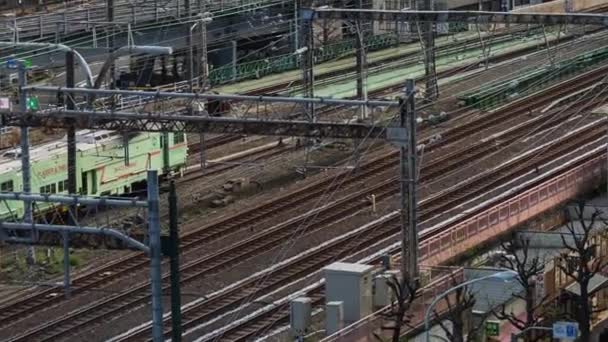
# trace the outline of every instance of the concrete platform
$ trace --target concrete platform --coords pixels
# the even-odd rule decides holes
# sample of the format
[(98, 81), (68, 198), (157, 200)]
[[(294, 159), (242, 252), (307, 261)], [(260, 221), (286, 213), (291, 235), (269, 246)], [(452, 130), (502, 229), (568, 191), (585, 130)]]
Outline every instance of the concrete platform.
[[(223, 93), (245, 93), (262, 87), (266, 87), (285, 82), (293, 82), (301, 80), (302, 76), (302, 72), (298, 69), (278, 74), (270, 75), (259, 79), (249, 80), (232, 84), (214, 87), (213, 90)], [(421, 50), (420, 43), (416, 42), (415, 43), (403, 44), (397, 47), (371, 52), (368, 55), (368, 63), (374, 63), (388, 58), (392, 58), (407, 55)], [(347, 70), (355, 67), (356, 63), (355, 56), (340, 59), (315, 65), (314, 69), (314, 73), (316, 77), (331, 73)], [(437, 47), (445, 46), (453, 43), (453, 37), (459, 40), (477, 40), (477, 32), (466, 32), (456, 34), (452, 37), (445, 36), (437, 38), (436, 43)], [(482, 37), (487, 37), (490, 33), (482, 32)]]
[[(424, 65), (421, 57), (419, 64), (398, 69), (393, 69), (368, 76), (368, 91), (372, 91), (384, 88), (402, 82), (407, 78), (421, 78), (424, 74)], [(456, 55), (443, 56), (436, 59), (437, 72), (439, 72), (476, 63), (481, 63), (484, 59), (482, 49), (472, 49)], [(493, 45), (490, 51), (490, 57), (494, 57), (509, 53), (515, 50), (538, 46), (544, 43), (544, 38), (542, 34), (536, 35), (524, 38), (518, 41), (509, 41), (500, 43)], [(346, 80), (348, 81), (339, 82), (324, 86), (315, 87), (315, 96), (341, 98), (352, 97), (356, 95), (356, 80)], [(557, 40), (557, 34), (547, 34), (549, 42)], [(291, 94), (294, 95), (302, 95), (300, 94)]]

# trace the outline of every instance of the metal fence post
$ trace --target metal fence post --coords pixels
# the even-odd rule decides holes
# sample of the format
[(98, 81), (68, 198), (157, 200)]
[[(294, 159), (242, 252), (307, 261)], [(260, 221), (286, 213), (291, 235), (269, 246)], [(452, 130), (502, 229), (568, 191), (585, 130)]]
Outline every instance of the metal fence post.
[(150, 254), (150, 265), (152, 300), (152, 318), (153, 322), (152, 331), (154, 342), (159, 342), (163, 341), (163, 320), (162, 297), (161, 260), (160, 228), (159, 205), (158, 170), (148, 170), (147, 177), (148, 213), (149, 244)]

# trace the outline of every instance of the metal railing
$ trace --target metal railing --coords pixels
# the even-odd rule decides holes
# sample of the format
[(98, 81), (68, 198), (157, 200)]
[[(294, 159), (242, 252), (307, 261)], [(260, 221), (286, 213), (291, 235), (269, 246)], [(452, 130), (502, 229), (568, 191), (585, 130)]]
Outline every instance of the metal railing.
[(496, 205), (473, 217), (450, 228), (426, 240), (420, 244), (419, 255), (420, 261), (428, 265), (437, 265), (472, 248), (482, 242), (488, 240), (537, 215), (571, 198), (580, 192), (583, 187), (593, 180), (597, 181), (601, 180), (601, 172), (606, 166), (606, 157), (602, 156), (586, 162), (579, 166), (535, 187)]

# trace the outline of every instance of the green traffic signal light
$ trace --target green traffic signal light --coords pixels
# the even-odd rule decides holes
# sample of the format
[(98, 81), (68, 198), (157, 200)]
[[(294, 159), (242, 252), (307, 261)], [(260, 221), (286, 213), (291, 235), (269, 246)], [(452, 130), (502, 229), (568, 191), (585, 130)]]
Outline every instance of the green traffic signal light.
[(26, 107), (28, 110), (35, 111), (39, 109), (39, 103), (38, 98), (34, 97), (28, 97), (26, 101)]

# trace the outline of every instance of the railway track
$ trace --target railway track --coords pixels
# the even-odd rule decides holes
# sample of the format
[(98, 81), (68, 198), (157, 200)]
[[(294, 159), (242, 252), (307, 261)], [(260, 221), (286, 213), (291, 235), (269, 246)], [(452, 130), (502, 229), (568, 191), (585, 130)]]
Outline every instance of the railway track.
[[(383, 98), (401, 95), (403, 90), (403, 84), (398, 82), (397, 83), (378, 89), (369, 92), (369, 98)], [(498, 56), (492, 56), (488, 59), (488, 63), (497, 63), (504, 62), (535, 50), (536, 46), (514, 51)], [(293, 86), (292, 82), (286, 82), (245, 93), (245, 95), (276, 94), (284, 90)], [(479, 63), (472, 63), (467, 65), (438, 72), (437, 76), (443, 78), (454, 76), (465, 71), (469, 71)], [(222, 140), (226, 143), (238, 140), (241, 136), (226, 134), (217, 137), (217, 143), (212, 145), (207, 144), (206, 148), (213, 148), (223, 145)], [(334, 107), (329, 110), (325, 110), (321, 107), (317, 109), (317, 115), (322, 116), (330, 115), (338, 110), (346, 108), (347, 107)], [(570, 41), (576, 38), (576, 34), (571, 36), (560, 38), (560, 43), (565, 44), (570, 44)], [(197, 142), (189, 145), (189, 150), (193, 152), (200, 152), (200, 144)], [(420, 103), (416, 106), (419, 110), (432, 106), (429, 104)], [(295, 119), (301, 117), (303, 114), (295, 114), (288, 119)], [(467, 112), (467, 110), (464, 109), (455, 111), (459, 114)], [(456, 48), (448, 46), (444, 49), (451, 50)], [(592, 30), (590, 33), (601, 31), (599, 30)], [(421, 78), (416, 81), (423, 80)], [(415, 61), (410, 62), (415, 63)]]
[[(306, 221), (307, 215), (275, 227), (238, 244), (234, 245), (227, 249), (182, 266), (183, 283), (226, 269), (251, 257), (267, 250), (291, 235)], [(97, 305), (80, 310), (56, 322), (52, 322), (24, 336), (17, 340), (32, 339), (43, 340), (56, 339), (85, 325), (123, 311), (128, 307), (144, 303), (148, 300), (148, 290), (149, 284), (146, 282), (128, 292), (109, 299)], [(324, 208), (315, 213), (315, 219), (307, 226), (308, 232), (318, 230), (369, 205), (364, 199), (370, 193), (374, 193), (378, 201), (391, 196), (398, 191), (395, 179), (389, 177), (389, 180), (345, 197), (333, 203), (330, 207)], [(425, 165), (421, 181), (426, 182), (431, 180), (433, 176), (438, 177), (454, 169), (455, 165), (461, 165), (467, 162), (459, 160), (474, 160), (488, 152), (482, 148), (477, 147), (472, 150), (466, 149), (460, 150), (455, 154), (438, 158), (429, 165)], [(395, 158), (384, 158), (384, 164), (379, 161), (371, 163), (375, 168), (361, 172), (367, 177), (383, 175), (382, 179), (386, 179), (385, 171), (396, 163)], [(263, 210), (257, 210), (257, 214), (265, 215), (278, 210), (275, 206), (270, 206)], [(456, 198), (445, 197), (450, 200), (443, 207), (449, 207), (456, 201), (463, 201), (463, 196)], [(200, 238), (195, 240), (184, 239), (183, 244), (187, 246), (200, 243)], [(241, 221), (230, 221), (240, 228), (247, 225), (247, 220)], [(168, 288), (168, 277), (165, 277), (165, 292)], [(535, 124), (540, 125), (544, 120), (535, 120)], [(229, 233), (225, 228), (219, 234)], [(520, 134), (524, 134), (524, 129), (520, 127)], [(300, 202), (302, 198), (296, 198), (296, 203)], [(420, 217), (425, 217), (426, 213), (422, 212)], [(492, 188), (493, 184), (485, 184)], [(306, 196), (312, 195), (307, 191)], [(468, 196), (475, 196), (473, 192)], [(214, 235), (207, 235), (208, 239)], [(494, 146), (486, 143), (485, 146)], [(319, 188), (325, 191), (324, 186)]]
[[(288, 305), (276, 306), (276, 307), (252, 317), (250, 321), (245, 321), (241, 324), (234, 325), (225, 330), (222, 334), (216, 334), (213, 339), (221, 335), (222, 340), (239, 341), (244, 341), (253, 337), (259, 337), (261, 333), (267, 333), (276, 326), (287, 324), (289, 320), (289, 314)], [(459, 185), (454, 188), (448, 189), (446, 193), (455, 197), (463, 195), (469, 196), (473, 193), (477, 193), (490, 184), (508, 177), (512, 178), (522, 175), (531, 170), (545, 159), (542, 154), (536, 154), (518, 161), (514, 172), (506, 165), (494, 173), (483, 175), (474, 181)], [(590, 128), (581, 135), (573, 136), (553, 144), (555, 146), (563, 142), (571, 148), (577, 148), (587, 143), (602, 141), (604, 137), (601, 133), (604, 126)], [(377, 230), (390, 230), (396, 239), (401, 229), (398, 213), (387, 219), (374, 225), (357, 235), (366, 237), (370, 234), (374, 234)], [(443, 208), (450, 209), (449, 203), (445, 202), (433, 203), (442, 196), (434, 196), (422, 202), (420, 208), (425, 210), (420, 214), (421, 222), (427, 217), (432, 217), (433, 212), (440, 213)], [(324, 286), (316, 286), (304, 295), (311, 298), (313, 307), (320, 307), (324, 302)], [(315, 256), (322, 251), (316, 251), (314, 255), (295, 261), (285, 267), (289, 273), (289, 268), (298, 267), (304, 267), (303, 264), (320, 264)], [(421, 242), (433, 237), (439, 231), (432, 231), (420, 236)], [(603, 151), (594, 155), (589, 156), (574, 166), (591, 159), (603, 156)], [(563, 151), (569, 149), (562, 146), (552, 154), (559, 157)], [(365, 243), (361, 241), (353, 245), (352, 250), (359, 250)], [(333, 245), (323, 253), (331, 253), (335, 247)], [(377, 239), (373, 236), (367, 245), (373, 244)], [(329, 261), (339, 260), (341, 256), (337, 255)], [(380, 263), (379, 258), (370, 263)], [(430, 208), (426, 208), (426, 204), (431, 204)], [(200, 324), (201, 320), (197, 320), (195, 324)], [(316, 270), (326, 265), (319, 265)], [(267, 274), (266, 277), (272, 277), (272, 274)], [(391, 254), (398, 253), (395, 249)], [(474, 183), (475, 189), (470, 188)], [(257, 292), (264, 292), (260, 288)], [(290, 281), (294, 281), (293, 277)]]
[[(205, 147), (208, 149), (212, 149), (226, 144), (232, 142), (237, 141), (243, 137), (240, 135), (234, 135), (226, 134), (224, 135), (220, 135), (212, 138), (205, 141)], [(200, 142), (196, 141), (198, 142), (188, 143), (188, 151), (191, 153), (195, 153), (199, 152), (201, 147)]]
[(210, 163), (206, 166), (204, 170), (196, 169), (184, 172), (184, 177), (179, 178), (180, 183), (188, 182), (205, 177), (218, 174), (236, 168), (243, 163), (254, 163), (258, 161), (266, 160), (280, 155), (298, 150), (295, 146), (282, 145), (278, 143), (275, 146), (265, 149), (258, 150), (232, 158), (224, 162)]
[[(341, 259), (368, 246), (392, 236), (398, 236), (401, 227), (399, 215), (395, 215), (389, 219), (371, 226), (356, 234), (337, 241), (305, 257), (299, 258), (268, 273), (253, 277), (239, 287), (230, 289), (227, 293), (223, 293), (183, 310), (183, 329), (189, 329), (217, 315), (239, 307), (247, 301), (268, 293), (312, 273), (334, 261)], [(532, 154), (501, 165), (490, 172), (483, 174), (468, 182), (461, 183), (439, 195), (429, 197), (420, 202), (419, 220), (425, 221), (453, 207), (454, 201), (464, 202), (476, 197), (499, 185), (524, 174), (542, 164), (563, 156), (575, 149), (603, 138), (605, 134), (605, 126), (588, 126), (587, 128), (567, 137), (556, 140), (541, 154)], [(287, 311), (277, 308), (268, 313), (262, 322), (256, 321), (249, 323), (250, 327), (237, 326), (224, 333), (223, 339), (233, 341), (244, 341), (253, 336), (262, 329), (266, 330), (282, 316), (287, 316)], [(150, 331), (141, 329), (138, 334), (132, 334), (116, 341), (135, 341), (149, 338)], [(171, 328), (169, 319), (165, 323), (165, 336), (170, 338)], [(313, 298), (322, 299), (322, 293), (312, 293)], [(425, 235), (423, 240), (433, 236)], [(394, 189), (395, 194), (399, 191)]]
[[(133, 271), (147, 264), (147, 258), (141, 255), (132, 257), (128, 257), (113, 263), (104, 269), (111, 270), (112, 274), (104, 274), (103, 270), (97, 270), (74, 280), (74, 295), (91, 288), (114, 281), (129, 274)], [(251, 214), (229, 220), (233, 223), (219, 222), (214, 227), (223, 226), (228, 230), (215, 230), (211, 227), (190, 235), (184, 237), (183, 249), (188, 249), (194, 244), (201, 243), (230, 232), (247, 227), (245, 223), (268, 215), (277, 209), (267, 204), (253, 210), (259, 215)], [(53, 288), (35, 295), (26, 297), (14, 306), (2, 308), (0, 315), (0, 325), (4, 326), (12, 320), (19, 316), (26, 315), (39, 309), (58, 302), (62, 299), (52, 295), (61, 288)], [(482, 127), (488, 127), (487, 121), (481, 124), (471, 125), (469, 130), (464, 130), (460, 127), (446, 133), (443, 141), (456, 139), (476, 131)], [(287, 201), (280, 211), (319, 195), (319, 191), (311, 193), (309, 188), (294, 194), (294, 201)], [(378, 172), (378, 167), (382, 168), (394, 162), (384, 162), (376, 161), (372, 163), (375, 167), (363, 165), (360, 170), (361, 174), (368, 170), (368, 174)], [(509, 111), (509, 114), (493, 116), (495, 122), (503, 120), (514, 113)], [(568, 91), (568, 87), (561, 87), (562, 92), (555, 93), (559, 96)], [(581, 87), (582, 80), (578, 80), (572, 88)], [(550, 101), (537, 99), (536, 106)], [(452, 137), (447, 133), (453, 132)], [(551, 100), (556, 97), (552, 95)]]

